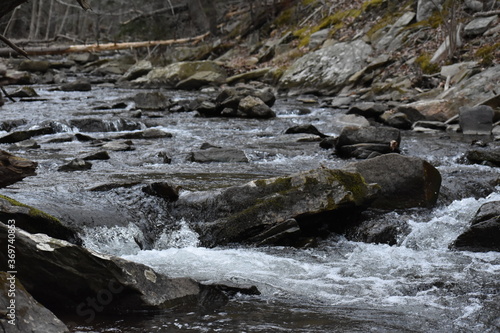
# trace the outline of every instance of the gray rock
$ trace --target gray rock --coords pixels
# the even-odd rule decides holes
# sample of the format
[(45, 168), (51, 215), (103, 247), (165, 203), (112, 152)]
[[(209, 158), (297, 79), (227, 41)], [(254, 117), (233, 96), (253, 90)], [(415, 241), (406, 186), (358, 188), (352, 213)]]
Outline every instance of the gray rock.
[(415, 131), (420, 132), (424, 132), (427, 130), (439, 131), (443, 131), (447, 129), (447, 125), (445, 123), (437, 121), (417, 121), (412, 125), (412, 129)]
[(268, 74), (270, 70), (270, 68), (260, 68), (258, 69), (239, 74), (230, 77), (226, 79), (226, 83), (231, 84), (239, 82), (247, 82), (253, 80), (258, 80), (262, 78)]
[(121, 118), (113, 121), (109, 120), (105, 120), (98, 118), (81, 118), (77, 119), (73, 119), (68, 122), (71, 127), (76, 127), (79, 131), (84, 132), (108, 132), (127, 131), (131, 131), (138, 130), (142, 129), (143, 125), (142, 123), (129, 120)]
[(81, 171), (90, 170), (92, 166), (92, 163), (91, 163), (86, 160), (80, 159), (78, 158), (73, 160), (69, 163), (62, 166), (58, 168), (58, 171), (68, 172), (77, 171)]
[(30, 139), (33, 137), (38, 136), (51, 134), (55, 133), (52, 127), (43, 127), (37, 129), (22, 131), (18, 131), (10, 133), (0, 138), (0, 143), (14, 143)]
[(114, 151), (127, 151), (136, 150), (134, 149), (132, 141), (128, 140), (120, 140), (116, 141), (112, 141), (102, 145), (102, 148), (107, 150)]
[(304, 125), (299, 125), (288, 128), (285, 132), (285, 134), (296, 134), (303, 133), (316, 135), (322, 138), (324, 138), (328, 136), (324, 134), (319, 131), (314, 125), (310, 124), (306, 124)]
[(401, 112), (392, 112), (385, 118), (384, 119), (384, 123), (388, 125), (389, 126), (394, 127), (400, 129), (409, 129), (411, 128), (413, 123), (412, 122), (406, 114)]
[(81, 244), (82, 242), (80, 238), (76, 232), (62, 223), (59, 219), (40, 210), (34, 207), (26, 205), (6, 196), (0, 196), (0, 221), (7, 221), (12, 219), (16, 221), (16, 226), (31, 233), (41, 233), (76, 244)]
[(498, 16), (494, 16), (477, 18), (467, 24), (464, 28), (464, 32), (465, 36), (471, 37), (481, 35), (485, 32), (498, 20)]
[(176, 89), (189, 90), (194, 90), (199, 89), (205, 86), (216, 85), (220, 85), (225, 82), (227, 77), (225, 73), (222, 73), (210, 71), (200, 71), (185, 79), (177, 83), (175, 87)]
[(89, 161), (90, 160), (109, 160), (110, 158), (108, 152), (104, 151), (99, 151), (99, 152), (88, 155), (84, 157), (83, 156), (83, 160)]
[(227, 74), (225, 70), (215, 62), (209, 61), (195, 61), (191, 62), (177, 62), (167, 66), (166, 67), (156, 68), (151, 71), (145, 76), (132, 81), (140, 86), (173, 88), (180, 82), (187, 79), (195, 74), (199, 72), (212, 72), (225, 77)]
[(151, 139), (170, 138), (174, 136), (172, 134), (156, 128), (149, 128), (147, 129), (142, 131), (138, 131), (127, 133), (121, 134), (117, 136), (114, 137), (114, 139)]
[(353, 163), (346, 166), (346, 170), (354, 172), (359, 172), (368, 183), (377, 183), (381, 188), (380, 193), (371, 205), (372, 207), (392, 210), (393, 209), (420, 207), (432, 207), (437, 201), (441, 184), (441, 176), (438, 170), (429, 163), (418, 158), (402, 156), (398, 154), (387, 154), (367, 160)]
[(78, 80), (68, 83), (66, 83), (60, 86), (60, 90), (68, 92), (77, 91), (83, 91), (81, 92), (87, 91), (91, 91), (92, 89), (90, 82), (86, 80)]
[(163, 110), (167, 109), (170, 104), (166, 96), (160, 92), (143, 92), (135, 95), (134, 100), (136, 108), (140, 109), (149, 110)]
[(468, 135), (491, 135), (492, 130), (493, 126), (493, 119), (494, 113), (492, 108), (488, 106), (482, 105), (483, 106), (471, 107), (461, 107), (459, 120), (460, 124), (463, 134)]
[(500, 251), (500, 201), (485, 203), (478, 211), (473, 219), (469, 228), (456, 239), (452, 246), (457, 249), (471, 251), (479, 251), (483, 252), (492, 251)]
[(216, 162), (223, 163), (246, 162), (250, 162), (243, 150), (231, 148), (210, 148), (212, 149), (207, 149), (191, 152), (188, 158), (188, 160), (192, 162), (205, 163), (209, 163)]
[(15, 183), (29, 176), (32, 176), (36, 174), (35, 171), (37, 167), (37, 163), (24, 158), (13, 155), (5, 151), (0, 150), (0, 188), (2, 188)]
[[(68, 333), (69, 331), (65, 324), (60, 320), (50, 311), (39, 303), (27, 292), (22, 283), (18, 281), (15, 275), (11, 275), (5, 272), (0, 272), (0, 307), (5, 314), (0, 315), (0, 325), (3, 329), (5, 333), (47, 332), (54, 333)], [(12, 290), (15, 290), (15, 297), (11, 297)], [(11, 313), (11, 308), (16, 312)], [(15, 303), (10, 303), (13, 299)]]
[(377, 103), (369, 102), (365, 102), (361, 103), (358, 103), (352, 106), (347, 113), (348, 114), (356, 114), (362, 116), (366, 118), (375, 118), (380, 116), (388, 109), (385, 105)]
[[(103, 255), (43, 234), (30, 234), (18, 228), (16, 235), (16, 260), (23, 265), (17, 265), (17, 278), (27, 289), (36, 300), (51, 310), (56, 310), (78, 315), (86, 322), (92, 321), (98, 313), (113, 313), (140, 311), (156, 311), (173, 308), (180, 310), (183, 306), (190, 312), (199, 307), (213, 309), (226, 303), (228, 298), (214, 287), (206, 286), (187, 278), (169, 278), (144, 265), (130, 262), (117, 257)], [(7, 226), (0, 222), (0, 240), (4, 245), (7, 241)], [(0, 253), (0, 264), (5, 268), (7, 263), (6, 250)], [(211, 300), (214, 304), (207, 304)]]
[(330, 29), (322, 29), (310, 35), (309, 39), (309, 43), (308, 45), (310, 49), (314, 49), (319, 46), (323, 44), (328, 38), (329, 37)]
[(29, 97), (39, 97), (39, 96), (35, 90), (31, 87), (21, 87), (12, 93), (8, 94), (12, 97), (26, 98)]
[(126, 80), (129, 81), (134, 80), (149, 73), (153, 68), (153, 66), (151, 62), (147, 60), (141, 60), (128, 69), (122, 76), (122, 80)]
[(478, 164), (482, 164), (499, 167), (500, 165), (500, 144), (497, 142), (489, 144), (491, 145), (483, 148), (479, 148), (471, 149), (466, 152), (466, 157), (470, 162)]
[(14, 150), (19, 149), (37, 149), (41, 147), (36, 141), (32, 139), (28, 139), (28, 140), (21, 141), (16, 143), (9, 148)]
[(427, 19), (431, 17), (435, 11), (439, 11), (442, 10), (442, 4), (443, 4), (445, 0), (418, 0), (417, 9), (417, 21), (419, 22)]
[(308, 54), (299, 59), (284, 73), (279, 82), (280, 89), (302, 92), (316, 92), (330, 94), (338, 92), (346, 85), (349, 78), (354, 74), (364, 68), (373, 50), (369, 45), (359, 39), (349, 43), (340, 43), (329, 46)]
[(401, 135), (398, 129), (386, 127), (376, 127), (371, 126), (367, 127), (344, 127), (339, 136), (335, 149), (340, 156), (349, 157), (353, 156), (359, 158), (367, 158), (371, 152), (376, 152), (383, 154), (394, 152), (399, 152), (398, 148), (401, 142)]
[(251, 96), (247, 96), (239, 101), (237, 111), (237, 115), (242, 117), (249, 118), (273, 118), (277, 116), (266, 103), (257, 97)]

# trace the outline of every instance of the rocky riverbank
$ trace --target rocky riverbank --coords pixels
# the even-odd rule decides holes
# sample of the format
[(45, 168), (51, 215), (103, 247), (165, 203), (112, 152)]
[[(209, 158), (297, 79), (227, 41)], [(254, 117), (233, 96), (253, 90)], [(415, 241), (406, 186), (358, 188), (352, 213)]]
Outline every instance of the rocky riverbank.
[[(426, 63), (408, 43), (422, 44), (429, 32), (429, 20), (443, 12), (424, 11), (426, 1), (402, 3), (378, 26), (373, 19), (386, 11), (391, 1), (353, 1), (351, 7), (339, 9), (324, 24), (308, 22), (308, 29), (280, 34), (286, 13), (275, 24), (274, 38), (239, 48), (253, 50), (255, 57), (245, 54), (250, 70), (235, 69), (237, 47), (214, 59), (175, 62), (164, 66), (122, 54), (99, 57), (91, 54), (6, 61), (1, 73), (11, 100), (4, 101), (0, 141), (3, 151), (0, 166), (5, 197), (0, 198), (2, 244), (7, 244), (9, 233), (6, 221), (16, 221), (19, 269), (16, 278), (36, 300), (57, 313), (76, 313), (88, 310), (80, 300), (95, 297), (106, 312), (119, 312), (168, 309), (209, 311), (225, 304), (233, 292), (257, 292), (247, 286), (205, 285), (190, 279), (172, 279), (145, 266), (86, 250), (83, 239), (87, 230), (105, 230), (132, 225), (138, 231), (126, 244), (150, 250), (179, 230), (179, 220), (197, 232), (202, 246), (226, 246), (233, 243), (279, 246), (312, 247), (328, 235), (341, 234), (353, 240), (396, 245), (398, 237), (408, 232), (408, 223), (383, 218), (388, 214), (435, 207), (468, 197), (485, 197), (498, 189), (500, 114), (498, 50), (492, 49), (484, 59), (469, 59), (445, 66), (437, 50)], [(477, 251), (499, 251), (500, 227), (498, 202), (484, 205), (463, 234), (452, 244), (453, 248)], [(498, 38), (498, 20), (492, 15), (478, 23), (470, 16), (464, 31), (464, 42), (474, 46), (478, 41)], [(473, 7), (472, 0), (465, 11), (472, 14), (484, 10)], [(4, 268), (9, 258), (2, 250), (0, 260)], [(285, 60), (290, 64), (285, 68), (274, 66)], [(317, 10), (319, 5), (312, 1), (308, 10)], [(336, 17), (349, 24), (339, 27)], [(292, 62), (291, 54), (304, 53)], [(65, 331), (56, 319), (53, 326)], [(6, 289), (0, 300), (8, 301)], [(433, 73), (423, 74), (432, 65)], [(450, 159), (461, 167), (450, 166)], [(43, 317), (46, 310), (35, 310)]]

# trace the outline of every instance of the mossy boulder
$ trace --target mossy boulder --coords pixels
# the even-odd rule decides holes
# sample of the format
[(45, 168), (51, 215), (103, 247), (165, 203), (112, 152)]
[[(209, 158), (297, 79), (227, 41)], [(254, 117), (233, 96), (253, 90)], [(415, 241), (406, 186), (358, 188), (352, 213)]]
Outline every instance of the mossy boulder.
[(216, 83), (225, 82), (227, 75), (226, 71), (221, 66), (214, 62), (210, 61), (195, 61), (191, 62), (182, 62), (174, 63), (165, 67), (156, 68), (151, 71), (145, 76), (133, 81), (136, 85), (150, 87), (154, 87), (175, 88), (178, 83), (185, 80), (200, 72), (204, 72), (204, 78), (208, 77), (207, 73), (211, 72), (215, 74), (212, 77), (216, 79)]
[[(239, 242), (259, 244), (276, 236), (272, 231), (279, 232), (293, 229), (293, 239), (281, 239), (279, 244), (291, 244), (299, 238), (318, 234), (319, 230), (342, 225), (346, 220), (346, 216), (355, 215), (375, 197), (379, 186), (367, 184), (359, 174), (338, 170), (321, 168), (294, 174), (287, 176), (253, 181), (243, 185), (228, 188), (217, 194), (196, 194), (197, 200), (181, 198), (178, 205), (184, 206), (183, 212), (196, 215), (196, 209), (202, 211), (206, 222), (196, 224), (204, 244), (210, 246)], [(185, 210), (188, 205), (192, 210)], [(285, 229), (280, 227), (286, 225)]]
[(41, 233), (76, 244), (81, 244), (82, 242), (80, 238), (75, 231), (64, 225), (60, 220), (55, 217), (33, 207), (26, 205), (6, 196), (0, 195), (0, 221), (5, 222), (9, 220), (15, 220), (15, 226), (31, 233)]

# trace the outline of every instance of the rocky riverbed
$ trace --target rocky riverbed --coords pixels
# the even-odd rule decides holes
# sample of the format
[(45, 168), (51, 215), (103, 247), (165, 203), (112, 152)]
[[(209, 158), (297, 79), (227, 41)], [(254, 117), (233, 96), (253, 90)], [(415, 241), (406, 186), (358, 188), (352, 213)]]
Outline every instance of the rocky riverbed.
[[(467, 62), (442, 67), (440, 74), (426, 77), (428, 87), (388, 74), (395, 66), (408, 67), (410, 60), (379, 53), (386, 47), (402, 48), (401, 40), (423, 33), (412, 24), (426, 16), (406, 9), (385, 30), (349, 41), (323, 40), (285, 71), (266, 67), (231, 76), (227, 59), (186, 61), (159, 66), (145, 60), (137, 61), (128, 54), (80, 55), (9, 61), (0, 71), (8, 96), (3, 102), (0, 129), (2, 192), (0, 207), (2, 244), (15, 243), (16, 252), (1, 251), (0, 262), (15, 259), (16, 289), (22, 302), (13, 333), (37, 326), (38, 317), (48, 318), (48, 310), (37, 306), (34, 299), (63, 319), (45, 320), (54, 332), (72, 332), (253, 331), (319, 332), (323, 331), (494, 332), (499, 329), (499, 192), (500, 178), (498, 88), (500, 69), (496, 58), (491, 64)], [(291, 37), (285, 35), (261, 49), (261, 56), (277, 58)], [(8, 288), (0, 296), (2, 307), (11, 301)], [(484, 34), (498, 25), (492, 19), (479, 34)], [(2, 325), (7, 328), (8, 313), (0, 312)], [(10, 287), (9, 274), (0, 277)], [(20, 316), (28, 310), (33, 321)]]

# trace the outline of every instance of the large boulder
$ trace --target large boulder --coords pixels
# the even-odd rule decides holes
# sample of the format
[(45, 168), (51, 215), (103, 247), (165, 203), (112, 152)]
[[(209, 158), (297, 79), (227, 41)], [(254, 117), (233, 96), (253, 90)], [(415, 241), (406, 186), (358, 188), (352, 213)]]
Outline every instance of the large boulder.
[(281, 89), (303, 92), (317, 92), (326, 94), (330, 94), (338, 92), (347, 84), (348, 80), (351, 76), (365, 67), (373, 51), (372, 47), (361, 40), (357, 40), (352, 42), (338, 43), (307, 54), (295, 62), (282, 76), (279, 83)]
[(493, 124), (494, 112), (492, 108), (485, 105), (473, 107), (462, 107), (458, 110), (460, 111), (459, 116), (460, 127), (464, 135), (491, 135)]
[(441, 176), (438, 170), (426, 161), (415, 157), (408, 157), (397, 154), (386, 154), (369, 160), (352, 163), (345, 167), (346, 170), (360, 173), (368, 183), (376, 183), (382, 188), (378, 196), (370, 206), (383, 209), (398, 209), (418, 207), (431, 207), (437, 202), (441, 184)]
[(225, 70), (215, 62), (209, 61), (195, 61), (191, 62), (180, 62), (174, 63), (165, 67), (156, 68), (151, 71), (145, 76), (137, 79), (133, 81), (135, 84), (148, 87), (154, 87), (175, 88), (178, 83), (191, 77), (197, 73), (204, 72), (206, 77), (207, 72), (211, 72), (218, 75), (212, 76), (216, 79), (217, 83), (225, 81), (227, 74)]
[(61, 239), (76, 244), (81, 244), (82, 242), (80, 238), (75, 231), (67, 227), (57, 218), (31, 206), (26, 205), (6, 196), (0, 195), (0, 221), (14, 220), (16, 222), (16, 226), (32, 233), (43, 233), (53, 237)]
[(0, 272), (0, 307), (5, 314), (0, 315), (0, 326), (3, 327), (3, 332), (10, 333), (24, 333), (28, 332), (39, 333), (65, 333), (69, 331), (65, 324), (60, 320), (50, 311), (39, 303), (27, 292), (23, 286), (17, 279), (15, 275), (11, 275), (5, 272)]
[(0, 150), (0, 188), (5, 187), (12, 184), (22, 180), (26, 177), (36, 175), (35, 171), (38, 164), (37, 163), (21, 157), (15, 156), (5, 151)]
[[(191, 312), (199, 306), (206, 307), (218, 307), (228, 300), (216, 287), (205, 286), (189, 278), (169, 278), (144, 265), (130, 262), (120, 258), (99, 254), (61, 240), (42, 234), (30, 234), (18, 228), (15, 237), (17, 278), (34, 298), (52, 311), (66, 312), (80, 315), (88, 322), (94, 319), (97, 313), (113, 313), (168, 309), (186, 306)], [(0, 239), (2, 244), (7, 244), (8, 227), (0, 222)], [(0, 251), (0, 262), (3, 267), (7, 267), (7, 251)], [(205, 300), (214, 301), (214, 304), (204, 304)]]
[(472, 220), (469, 228), (459, 236), (452, 246), (461, 250), (476, 251), (500, 251), (500, 201), (496, 201), (483, 204)]
[(359, 174), (338, 170), (321, 168), (276, 178), (256, 180), (240, 186), (233, 186), (216, 193), (200, 193), (182, 197), (177, 202), (177, 209), (184, 217), (197, 216), (203, 211), (204, 222), (193, 221), (195, 228), (200, 232), (202, 244), (212, 246), (236, 242), (244, 242), (258, 244), (288, 244), (300, 238), (319, 234), (324, 237), (328, 228), (341, 228), (345, 225), (346, 217), (354, 215), (371, 201), (379, 188), (375, 185), (368, 185)]

